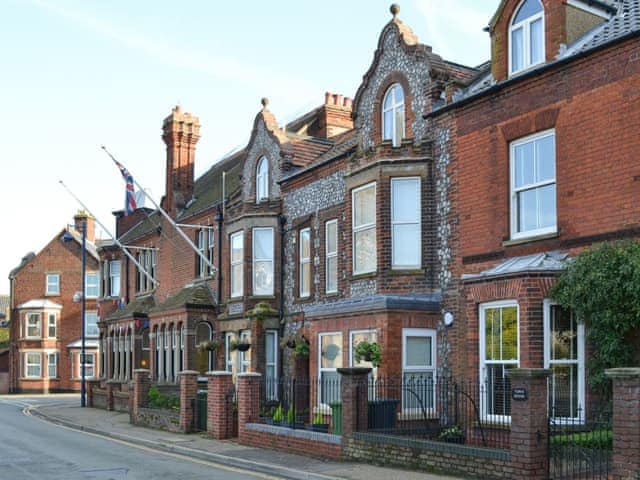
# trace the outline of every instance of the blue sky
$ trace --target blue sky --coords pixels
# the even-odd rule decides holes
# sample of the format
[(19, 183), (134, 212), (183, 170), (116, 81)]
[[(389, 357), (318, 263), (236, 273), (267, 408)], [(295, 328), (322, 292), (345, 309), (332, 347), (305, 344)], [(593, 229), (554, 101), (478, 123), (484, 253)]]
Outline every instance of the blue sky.
[[(111, 212), (123, 207), (124, 187), (118, 171), (99, 147), (104, 143), (157, 201), (163, 193), (165, 150), (160, 136), (162, 121), (176, 104), (199, 117), (202, 127), (196, 157), (197, 176), (227, 152), (246, 143), (262, 97), (270, 98), (270, 109), (282, 124), (322, 103), (326, 91), (353, 97), (371, 61), (381, 29), (391, 19), (388, 0), (279, 1), (121, 0), (3, 0), (0, 18), (0, 96), (3, 105), (0, 128), (3, 155), (0, 200), (5, 231), (0, 259), (0, 293), (9, 293), (8, 273), (28, 251), (38, 251), (71, 220), (80, 205), (57, 183), (61, 179), (110, 230), (114, 230)], [(399, 17), (415, 31), (421, 41), (448, 60), (475, 66), (489, 58), (489, 35), (483, 31), (500, 0), (403, 0)]]

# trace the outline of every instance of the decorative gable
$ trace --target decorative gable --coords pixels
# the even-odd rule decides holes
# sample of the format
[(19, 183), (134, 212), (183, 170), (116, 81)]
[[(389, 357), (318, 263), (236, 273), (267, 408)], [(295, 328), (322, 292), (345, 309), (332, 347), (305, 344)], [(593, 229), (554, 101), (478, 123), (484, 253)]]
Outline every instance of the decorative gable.
[(360, 134), (360, 148), (367, 149), (380, 142), (379, 119), (379, 106), (385, 90), (389, 85), (390, 78), (399, 74), (406, 82), (409, 91), (404, 93), (408, 102), (407, 106), (414, 115), (407, 115), (407, 136), (412, 136), (416, 142), (422, 141), (426, 135), (427, 125), (421, 114), (426, 111), (427, 103), (426, 93), (430, 79), (430, 67), (427, 57), (430, 48), (418, 43), (417, 38), (410, 29), (395, 17), (382, 31), (372, 66), (366, 74), (354, 100), (354, 123)]
[(263, 156), (268, 160), (269, 168), (269, 197), (280, 197), (280, 188), (279, 181), (281, 177), (280, 161), (283, 153), (281, 145), (285, 142), (286, 136), (278, 126), (274, 116), (267, 108), (268, 99), (262, 99), (263, 108), (256, 117), (243, 169), (243, 201), (255, 201), (256, 187), (256, 169), (259, 161)]

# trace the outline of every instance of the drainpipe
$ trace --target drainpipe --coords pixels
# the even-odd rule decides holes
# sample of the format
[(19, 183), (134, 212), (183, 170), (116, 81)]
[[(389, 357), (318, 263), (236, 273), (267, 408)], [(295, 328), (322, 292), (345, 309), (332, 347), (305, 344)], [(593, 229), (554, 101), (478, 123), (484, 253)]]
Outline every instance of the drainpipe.
[(130, 261), (128, 256), (125, 256), (125, 261), (126, 265), (125, 272), (125, 303), (128, 304), (129, 302), (129, 289), (130, 277), (129, 273)]
[(279, 312), (279, 318), (280, 322), (281, 338), (284, 331), (284, 279), (285, 255), (285, 232), (286, 218), (283, 214), (279, 214), (278, 218), (280, 226), (280, 285)]
[(217, 221), (218, 225), (218, 259), (217, 282), (217, 301), (218, 307), (220, 306), (222, 297), (222, 256), (222, 227), (224, 219), (221, 207), (218, 205), (218, 211), (215, 216), (215, 220)]

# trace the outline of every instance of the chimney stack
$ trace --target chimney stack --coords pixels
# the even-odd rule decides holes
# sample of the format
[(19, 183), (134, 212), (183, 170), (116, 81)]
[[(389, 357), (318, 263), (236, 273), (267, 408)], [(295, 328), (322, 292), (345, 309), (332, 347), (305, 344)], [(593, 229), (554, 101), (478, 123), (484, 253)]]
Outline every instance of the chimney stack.
[(186, 112), (182, 112), (180, 106), (176, 106), (168, 117), (163, 122), (163, 138), (167, 149), (166, 172), (165, 203), (164, 207), (174, 218), (177, 211), (183, 209), (187, 203), (193, 196), (194, 178), (195, 146), (199, 139), (199, 132), (200, 126), (198, 117)]
[(77, 232), (82, 233), (82, 226), (83, 222), (86, 222), (86, 240), (93, 243), (95, 239), (95, 221), (93, 217), (83, 210), (79, 210), (74, 216), (74, 227)]
[(329, 92), (325, 92), (325, 102), (318, 114), (317, 127), (308, 132), (313, 136), (324, 138), (330, 138), (353, 128), (353, 122), (351, 115), (353, 101), (351, 98)]

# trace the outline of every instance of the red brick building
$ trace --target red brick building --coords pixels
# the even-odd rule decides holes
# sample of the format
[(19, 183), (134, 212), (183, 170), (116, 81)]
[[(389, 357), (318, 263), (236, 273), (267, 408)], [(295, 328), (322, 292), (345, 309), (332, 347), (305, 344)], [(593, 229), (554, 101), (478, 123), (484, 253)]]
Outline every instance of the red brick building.
[[(322, 384), (337, 376), (336, 368), (356, 365), (354, 349), (360, 341), (376, 341), (382, 350), (382, 362), (374, 374), (407, 380), (448, 375), (483, 381), (490, 394), (481, 406), (483, 415), (509, 416), (507, 369), (515, 367), (553, 367), (553, 383), (570, 391), (570, 401), (562, 405), (564, 416), (575, 416), (586, 400), (584, 324), (551, 303), (548, 290), (571, 256), (600, 240), (637, 237), (639, 218), (634, 158), (640, 115), (638, 88), (640, 9), (639, 0), (503, 0), (490, 24), (492, 60), (474, 69), (443, 60), (398, 19), (398, 7), (392, 7), (393, 19), (382, 29), (373, 60), (353, 100), (327, 92), (324, 104), (281, 128), (263, 101), (246, 147), (219, 162), (198, 179), (194, 178), (195, 147), (199, 137), (199, 119), (176, 108), (164, 122), (162, 137), (167, 146), (166, 187), (163, 207), (202, 253), (201, 259), (159, 212), (142, 208), (127, 218), (118, 213), (117, 234), (149, 273), (148, 277), (111, 244), (100, 245), (103, 274), (101, 338), (105, 379), (130, 380), (132, 368), (149, 367), (156, 382), (174, 386), (180, 369), (258, 371), (270, 378), (301, 372), (320, 379), (319, 403), (325, 403)], [(295, 362), (291, 351), (279, 345), (291, 335), (309, 341), (309, 362)], [(198, 353), (197, 345), (213, 340), (211, 352)], [(238, 339), (251, 345), (245, 352), (233, 349)], [(258, 303), (266, 314), (254, 315)]]
[(82, 228), (86, 224), (86, 249), (85, 378), (97, 377), (98, 367), (98, 316), (96, 300), (99, 294), (99, 268), (98, 257), (94, 244), (94, 219), (83, 212), (78, 212), (74, 218), (74, 226), (61, 229), (38, 254), (31, 253), (24, 257), (20, 265), (10, 273), (11, 316), (10, 329), (10, 393), (80, 391), (82, 363), (81, 348), (81, 334), (82, 326), (81, 303), (73, 301), (76, 294), (82, 291)]

